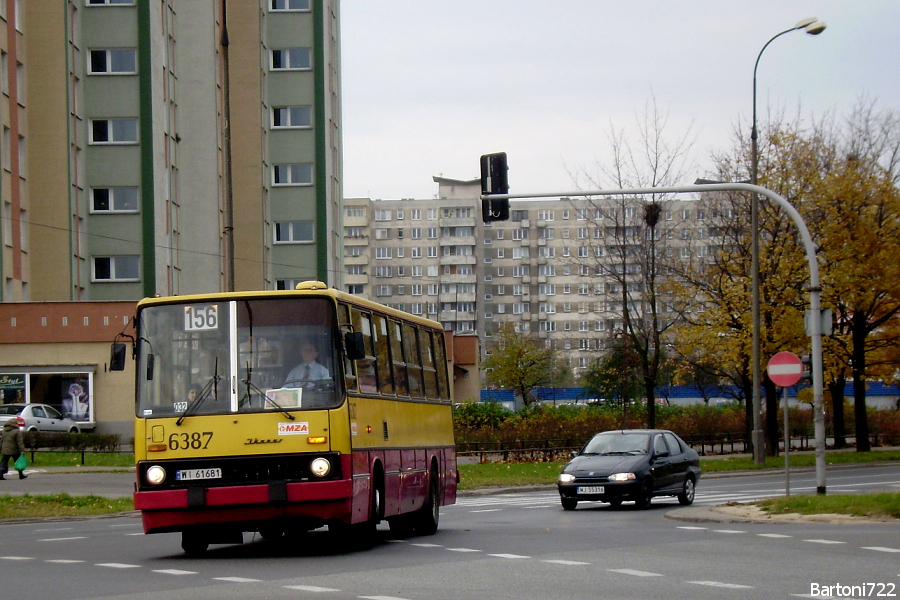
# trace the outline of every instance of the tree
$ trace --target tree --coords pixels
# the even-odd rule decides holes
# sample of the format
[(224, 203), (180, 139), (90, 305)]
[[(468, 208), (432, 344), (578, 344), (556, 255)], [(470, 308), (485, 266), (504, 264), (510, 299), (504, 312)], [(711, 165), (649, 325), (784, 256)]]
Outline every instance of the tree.
[(496, 347), (482, 365), (486, 371), (486, 384), (511, 389), (522, 398), (523, 403), (528, 407), (538, 399), (532, 394), (535, 388), (552, 386), (566, 372), (555, 350), (546, 346), (539, 338), (532, 334), (517, 331), (514, 323), (506, 323), (498, 330)]
[[(765, 129), (760, 154), (760, 184), (783, 196), (802, 214), (818, 247), (823, 306), (834, 308), (837, 325), (831, 337), (825, 340), (824, 379), (833, 396), (836, 418), (842, 422), (843, 382), (848, 375), (853, 379), (858, 451), (868, 450), (869, 441), (865, 401), (865, 383), (868, 376), (886, 377), (896, 364), (889, 351), (900, 341), (895, 323), (900, 312), (900, 207), (896, 182), (900, 181), (900, 120), (892, 112), (876, 112), (871, 102), (863, 101), (843, 123), (827, 117), (809, 127), (798, 121), (769, 123)], [(714, 348), (718, 362), (746, 385), (753, 383), (745, 367), (749, 364), (749, 246), (752, 232), (748, 232), (749, 196), (741, 193), (721, 193), (702, 200), (727, 219), (714, 224), (717, 242), (706, 261), (690, 264), (680, 273), (682, 286), (695, 289), (706, 305), (700, 315), (683, 310), (685, 326), (679, 328), (679, 351), (692, 357)], [(780, 350), (808, 353), (808, 340), (802, 327), (801, 311), (806, 308), (808, 271), (795, 229), (774, 203), (760, 203), (760, 234), (761, 354), (768, 357)], [(718, 157), (718, 180), (739, 181), (746, 172), (750, 157), (742, 140), (732, 154)], [(775, 387), (765, 378), (769, 449), (777, 448), (777, 397)]]
[(581, 384), (584, 389), (583, 393), (589, 397), (603, 399), (608, 404), (622, 407), (627, 421), (627, 407), (642, 395), (643, 387), (641, 380), (641, 358), (630, 343), (630, 336), (621, 336), (609, 341), (608, 351), (605, 355), (594, 360), (586, 372), (582, 375)]
[[(660, 280), (665, 279), (667, 271), (665, 255), (659, 251), (666, 246), (666, 223), (660, 224), (660, 218), (671, 199), (669, 195), (655, 194), (647, 198), (622, 197), (589, 201), (590, 208), (584, 211), (585, 217), (599, 234), (601, 242), (583, 241), (592, 250), (579, 254), (578, 266), (587, 277), (603, 276), (616, 281), (614, 293), (620, 294), (620, 302), (613, 302), (610, 307), (621, 315), (613, 332), (627, 336), (630, 347), (638, 360), (638, 376), (648, 403), (647, 427), (655, 427), (656, 388), (660, 383), (660, 373), (666, 333), (673, 321), (662, 317), (659, 311), (664, 299), (660, 292)], [(666, 139), (668, 117), (659, 111), (654, 98), (645, 108), (644, 115), (638, 122), (639, 131), (636, 147), (629, 143), (623, 131), (610, 127), (609, 138), (613, 159), (608, 167), (600, 166), (597, 175), (580, 174), (594, 188), (615, 188), (660, 187), (680, 183), (691, 169), (691, 152), (694, 137), (690, 129), (670, 144)]]

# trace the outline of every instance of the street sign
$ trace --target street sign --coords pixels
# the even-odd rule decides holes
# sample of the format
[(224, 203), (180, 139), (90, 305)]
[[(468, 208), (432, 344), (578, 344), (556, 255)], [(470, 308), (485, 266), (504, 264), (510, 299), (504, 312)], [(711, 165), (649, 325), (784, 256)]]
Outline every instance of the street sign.
[(803, 365), (801, 359), (796, 355), (790, 352), (779, 352), (770, 359), (767, 366), (767, 372), (769, 377), (777, 386), (786, 387), (796, 384), (801, 378), (803, 371)]

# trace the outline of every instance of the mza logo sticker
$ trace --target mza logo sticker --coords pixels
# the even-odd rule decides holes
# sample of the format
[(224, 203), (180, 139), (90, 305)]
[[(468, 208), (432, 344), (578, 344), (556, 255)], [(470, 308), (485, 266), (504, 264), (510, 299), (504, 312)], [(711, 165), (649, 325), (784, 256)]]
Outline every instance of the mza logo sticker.
[(309, 435), (309, 427), (308, 422), (283, 422), (278, 424), (278, 435)]

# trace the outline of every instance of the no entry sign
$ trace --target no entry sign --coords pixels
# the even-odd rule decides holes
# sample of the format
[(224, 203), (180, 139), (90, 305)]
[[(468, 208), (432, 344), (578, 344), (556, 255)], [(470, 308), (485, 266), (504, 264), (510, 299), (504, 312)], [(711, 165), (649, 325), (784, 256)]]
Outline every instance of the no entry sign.
[(786, 387), (796, 384), (801, 378), (803, 370), (801, 359), (796, 355), (790, 352), (779, 352), (770, 359), (767, 366), (767, 372), (769, 377), (777, 386)]

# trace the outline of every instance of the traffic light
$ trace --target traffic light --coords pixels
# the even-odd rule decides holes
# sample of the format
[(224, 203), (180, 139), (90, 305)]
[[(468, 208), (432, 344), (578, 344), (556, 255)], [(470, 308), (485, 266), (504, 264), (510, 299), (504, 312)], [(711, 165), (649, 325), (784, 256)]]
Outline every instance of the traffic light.
[[(503, 152), (483, 155), (480, 162), (481, 170), (481, 180), (482, 196), (499, 195), (506, 195), (509, 192), (507, 154)], [(501, 221), (509, 219), (509, 199), (492, 199), (488, 197), (482, 199), (483, 222)]]
[(801, 382), (812, 382), (812, 358), (809, 354), (801, 356), (802, 370)]

